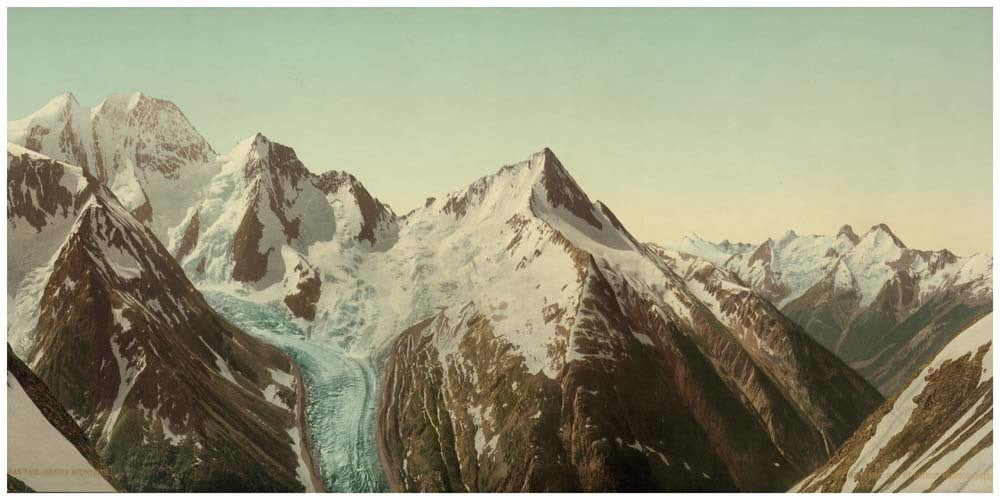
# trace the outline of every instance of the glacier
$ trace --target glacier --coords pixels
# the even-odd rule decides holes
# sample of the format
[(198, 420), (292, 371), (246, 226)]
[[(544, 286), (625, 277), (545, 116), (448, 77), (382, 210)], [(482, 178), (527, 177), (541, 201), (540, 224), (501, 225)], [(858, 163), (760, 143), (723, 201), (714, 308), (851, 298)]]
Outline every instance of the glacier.
[(287, 311), (274, 306), (250, 301), (222, 291), (203, 291), (204, 296), (211, 306), (225, 318), (248, 333), (274, 345), (290, 355), (299, 366), (305, 379), (307, 404), (306, 415), (316, 457), (320, 465), (325, 488), (329, 492), (385, 492), (388, 487), (379, 462), (375, 439), (375, 415), (378, 397), (376, 371), (372, 358), (348, 353), (335, 343), (323, 338), (314, 339), (293, 322)]

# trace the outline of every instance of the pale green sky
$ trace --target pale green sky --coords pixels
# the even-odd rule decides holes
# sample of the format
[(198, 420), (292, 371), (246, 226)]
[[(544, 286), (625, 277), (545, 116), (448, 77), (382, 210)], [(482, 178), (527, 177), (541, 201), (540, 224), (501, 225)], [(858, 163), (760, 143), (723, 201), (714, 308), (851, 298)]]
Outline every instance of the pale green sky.
[(671, 241), (692, 230), (707, 238), (758, 241), (791, 228), (801, 233), (832, 233), (848, 222), (859, 232), (878, 222), (888, 223), (905, 243), (918, 248), (991, 253), (992, 26), (990, 9), (585, 9), (462, 10), (300, 9), (8, 9), (8, 119), (23, 117), (62, 91), (72, 91), (83, 105), (93, 106), (107, 93), (137, 91), (174, 101), (220, 153), (257, 131), (292, 147), (311, 170), (347, 169), (400, 214), (549, 145), (592, 198), (605, 201), (640, 240)]

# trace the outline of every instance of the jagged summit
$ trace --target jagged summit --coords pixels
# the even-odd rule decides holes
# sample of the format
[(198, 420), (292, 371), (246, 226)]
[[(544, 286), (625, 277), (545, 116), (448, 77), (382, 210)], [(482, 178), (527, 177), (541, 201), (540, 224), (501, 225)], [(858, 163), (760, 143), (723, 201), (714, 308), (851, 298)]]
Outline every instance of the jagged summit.
[(396, 215), (367, 191), (358, 179), (346, 172), (331, 171), (318, 175), (309, 170), (292, 148), (271, 140), (261, 131), (241, 140), (228, 154), (219, 157), (219, 173), (206, 188), (209, 195), (189, 210), (185, 218), (175, 229), (168, 247), (190, 275), (200, 281), (237, 281), (261, 289), (283, 281), (286, 276), (298, 275), (295, 267), (305, 268), (310, 266), (304, 255), (313, 243), (335, 240), (345, 243), (362, 241), (368, 249), (389, 244), (396, 229)]
[(64, 112), (70, 108), (79, 106), (79, 102), (72, 93), (67, 91), (54, 97), (39, 111), (41, 112), (54, 110), (58, 110)]
[(890, 238), (895, 246), (902, 248), (907, 248), (905, 244), (899, 239), (885, 223), (880, 223), (871, 227), (862, 239), (864, 239), (871, 235), (875, 237), (884, 236)]
[(854, 244), (857, 244), (860, 240), (859, 236), (855, 233), (853, 229), (849, 224), (845, 224), (838, 230), (837, 235), (838, 237), (843, 236), (845, 237)]
[(110, 188), (121, 203), (137, 220), (153, 229), (159, 239), (167, 241), (167, 231), (182, 219), (186, 210), (197, 198), (200, 190), (214, 173), (215, 151), (172, 102), (149, 97), (140, 92), (108, 95), (94, 108), (81, 107), (72, 94), (67, 92), (56, 97), (37, 111), (22, 119), (8, 122), (8, 141), (62, 162), (81, 168)]
[(545, 148), (540, 154), (543, 160), (541, 182), (546, 194), (547, 201), (554, 207), (563, 207), (571, 213), (597, 229), (602, 229), (601, 224), (593, 212), (593, 204), (587, 195), (572, 177), (555, 155), (549, 148)]
[(298, 158), (293, 148), (284, 145), (270, 140), (260, 131), (238, 143), (231, 152), (222, 157), (223, 164), (221, 170), (229, 173), (242, 170), (244, 176), (248, 181), (263, 176), (272, 177), (276, 175), (286, 177), (296, 184), (301, 178), (313, 175)]
[(111, 94), (102, 99), (98, 105), (94, 107), (93, 114), (108, 113), (132, 113), (141, 108), (153, 108), (166, 109), (174, 113), (180, 113), (180, 109), (173, 103), (167, 100), (151, 97), (139, 91)]
[(359, 241), (368, 241), (372, 246), (376, 245), (380, 233), (384, 232), (388, 226), (395, 226), (396, 215), (388, 205), (375, 198), (354, 175), (343, 171), (330, 170), (320, 174), (317, 181), (317, 187), (327, 195), (328, 201), (342, 195), (351, 196), (358, 209), (361, 220), (360, 229), (356, 236)]
[(784, 233), (784, 234), (781, 238), (777, 243), (782, 246), (786, 245), (799, 237), (799, 236), (794, 230), (790, 229)]
[(565, 212), (586, 223), (592, 230), (603, 231), (600, 214), (603, 210), (590, 199), (552, 151), (546, 147), (520, 162), (503, 166), (496, 173), (479, 178), (467, 187), (453, 192), (430, 203), (418, 210), (433, 213), (441, 212), (451, 214), (457, 218), (462, 218), (474, 212), (483, 217), (501, 212), (510, 215), (526, 212), (536, 216), (546, 213), (559, 217), (559, 212)]
[(718, 247), (689, 247), (689, 252), (722, 265), (804, 327), (813, 337), (842, 358), (859, 366), (858, 370), (885, 394), (891, 394), (955, 330), (955, 326), (976, 318), (991, 305), (991, 281), (992, 259), (988, 257), (959, 257), (947, 251), (925, 251), (908, 248), (885, 223), (874, 225), (860, 237), (846, 224), (834, 235), (797, 235), (791, 230), (779, 241), (768, 240), (751, 251), (744, 251), (728, 256), (718, 253)]

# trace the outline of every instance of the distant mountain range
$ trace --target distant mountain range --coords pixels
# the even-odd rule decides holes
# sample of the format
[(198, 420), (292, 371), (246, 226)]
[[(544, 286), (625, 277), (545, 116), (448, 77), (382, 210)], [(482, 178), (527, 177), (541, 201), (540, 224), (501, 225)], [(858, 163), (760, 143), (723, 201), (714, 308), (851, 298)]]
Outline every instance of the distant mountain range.
[(770, 239), (758, 245), (713, 244), (691, 235), (665, 247), (699, 256), (734, 272), (742, 281), (778, 307), (791, 319), (801, 325), (810, 335), (845, 361), (887, 396), (893, 395), (962, 328), (992, 310), (992, 257), (980, 254), (960, 258), (947, 250), (925, 251), (908, 248), (885, 224), (871, 228), (860, 237), (846, 224), (834, 236), (800, 235), (790, 230), (779, 240)]
[[(591, 199), (549, 148), (399, 216), (346, 171), (311, 172), (290, 148), (256, 133), (225, 154), (216, 154), (174, 104), (137, 93), (110, 97), (89, 111), (67, 94), (8, 126), (8, 343), (67, 410), (121, 487), (130, 491), (295, 491), (351, 488), (325, 470), (361, 470), (364, 457), (377, 453), (386, 484), (395, 491), (784, 491), (827, 462), (862, 424), (963, 329), (992, 310), (991, 257), (910, 250), (883, 225), (858, 238), (848, 227), (833, 237), (790, 235), (760, 244), (709, 243), (693, 236), (670, 246), (638, 242), (607, 205)], [(289, 342), (272, 346), (277, 313), (303, 333), (297, 344), (337, 351), (336, 366), (301, 366)], [(342, 363), (377, 373), (377, 388), (346, 379), (325, 393), (304, 386), (329, 380)], [(252, 305), (236, 327), (211, 306), (202, 292)], [(325, 418), (327, 400), (342, 402), (337, 419)], [(346, 444), (317, 433), (359, 433)], [(348, 448), (316, 452), (328, 440)], [(367, 475), (357, 488), (381, 484)], [(328, 422), (346, 422), (351, 428), (330, 428)]]

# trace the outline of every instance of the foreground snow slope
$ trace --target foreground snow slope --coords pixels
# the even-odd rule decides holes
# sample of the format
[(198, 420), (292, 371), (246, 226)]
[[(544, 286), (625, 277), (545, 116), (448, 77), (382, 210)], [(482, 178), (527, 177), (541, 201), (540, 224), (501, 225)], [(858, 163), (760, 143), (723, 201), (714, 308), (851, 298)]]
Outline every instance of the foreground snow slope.
[(7, 475), (15, 477), (36, 492), (114, 492), (110, 472), (72, 418), (53, 397), (44, 384), (13, 353), (8, 344), (7, 355)]
[(890, 401), (868, 419), (827, 464), (813, 473), (795, 487), (796, 491), (850, 492), (986, 492), (992, 491), (993, 321), (990, 313), (959, 334)]

